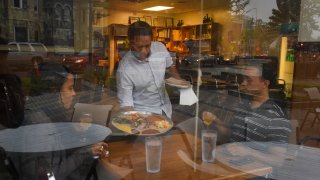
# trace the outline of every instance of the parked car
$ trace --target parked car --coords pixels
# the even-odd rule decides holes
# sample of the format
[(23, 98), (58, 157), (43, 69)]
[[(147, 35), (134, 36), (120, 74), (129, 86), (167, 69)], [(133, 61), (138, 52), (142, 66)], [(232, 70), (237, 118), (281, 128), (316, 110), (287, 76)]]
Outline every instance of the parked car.
[(205, 54), (206, 55), (201, 55), (200, 59), (198, 54), (192, 54), (190, 55), (185, 57), (185, 58), (182, 62), (185, 66), (196, 67), (200, 64), (200, 67), (212, 67), (216, 64), (218, 63), (220, 56)]
[(9, 50), (7, 58), (7, 62), (9, 66), (10, 69), (30, 69), (42, 62), (48, 61), (48, 50), (44, 44), (40, 43), (19, 42), (11, 42), (9, 43), (8, 44), (8, 50)]
[[(89, 65), (89, 49), (83, 49), (78, 53), (74, 55), (65, 56), (62, 61), (65, 66), (69, 68), (70, 68), (71, 71), (83, 71), (86, 66)], [(108, 55), (107, 57), (105, 54), (105, 49), (103, 48), (93, 48), (92, 51), (92, 65), (96, 66), (99, 65), (109, 65)]]

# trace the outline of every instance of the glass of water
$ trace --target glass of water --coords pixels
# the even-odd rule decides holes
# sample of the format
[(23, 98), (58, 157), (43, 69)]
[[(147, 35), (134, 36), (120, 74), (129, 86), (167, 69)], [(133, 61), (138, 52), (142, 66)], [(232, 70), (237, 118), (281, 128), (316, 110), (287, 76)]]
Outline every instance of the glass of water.
[(153, 136), (149, 136), (151, 137), (146, 137), (145, 143), (146, 155), (146, 164), (147, 172), (152, 173), (156, 173), (160, 171), (161, 162), (162, 144), (162, 139), (159, 137)]
[(83, 135), (82, 141), (85, 142), (87, 141), (87, 137), (86, 136), (88, 128), (90, 127), (93, 120), (92, 118), (92, 114), (90, 113), (88, 113), (84, 112), (83, 114), (82, 112), (79, 118), (80, 126), (81, 132), (82, 130), (84, 137)]
[(217, 132), (214, 130), (202, 130), (201, 132), (202, 156), (202, 161), (205, 162), (214, 162), (215, 158), (216, 146), (217, 136)]

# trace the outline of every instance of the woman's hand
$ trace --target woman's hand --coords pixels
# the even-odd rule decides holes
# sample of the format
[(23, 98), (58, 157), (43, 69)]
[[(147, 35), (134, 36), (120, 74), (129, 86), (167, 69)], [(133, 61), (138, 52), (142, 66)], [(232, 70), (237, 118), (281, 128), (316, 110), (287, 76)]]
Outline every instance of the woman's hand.
[(93, 156), (97, 156), (101, 158), (103, 158), (108, 157), (109, 153), (108, 148), (108, 144), (104, 142), (101, 142), (97, 143), (91, 146), (91, 151), (93, 155)]

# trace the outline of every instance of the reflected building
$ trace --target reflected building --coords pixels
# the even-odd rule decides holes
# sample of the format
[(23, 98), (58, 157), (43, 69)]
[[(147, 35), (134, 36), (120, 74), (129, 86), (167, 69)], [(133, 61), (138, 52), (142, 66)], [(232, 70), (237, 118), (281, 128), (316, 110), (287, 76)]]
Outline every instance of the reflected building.
[(15, 1), (1, 0), (1, 12), (2, 16), (1, 25), (1, 33), (6, 35), (8, 41), (25, 42), (41, 42), (42, 38), (41, 33), (43, 30), (43, 11), (41, 11), (42, 2), (38, 0), (13, 0)]
[(73, 0), (54, 0), (50, 1), (38, 0), (15, 0), (13, 1), (4, 0), (0, 1), (1, 26), (0, 32), (2, 36), (6, 37), (9, 42), (40, 42), (46, 45), (65, 46), (73, 46), (74, 41), (73, 30)]
[(73, 47), (74, 42), (73, 23), (73, 0), (54, 0), (50, 1), (43, 1), (44, 21), (43, 25), (44, 27), (44, 33), (43, 31), (44, 38), (44, 42), (46, 45), (63, 46), (69, 46)]

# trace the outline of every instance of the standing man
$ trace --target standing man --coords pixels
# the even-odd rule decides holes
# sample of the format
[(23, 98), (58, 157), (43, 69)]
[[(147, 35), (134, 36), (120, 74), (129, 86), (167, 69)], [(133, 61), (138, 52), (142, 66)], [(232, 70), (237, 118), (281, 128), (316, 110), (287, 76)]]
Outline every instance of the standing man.
[(130, 50), (123, 58), (120, 62), (117, 74), (117, 84), (118, 96), (121, 108), (125, 111), (137, 110), (138, 111), (146, 111), (164, 115), (171, 118), (172, 110), (171, 104), (167, 93), (165, 89), (165, 83), (164, 81), (166, 69), (170, 75), (178, 79), (181, 79), (174, 65), (171, 57), (164, 45), (160, 42), (152, 42), (153, 37), (150, 25), (145, 22), (137, 21), (129, 26), (128, 34)]

